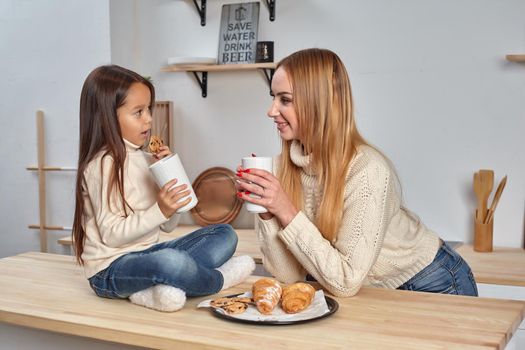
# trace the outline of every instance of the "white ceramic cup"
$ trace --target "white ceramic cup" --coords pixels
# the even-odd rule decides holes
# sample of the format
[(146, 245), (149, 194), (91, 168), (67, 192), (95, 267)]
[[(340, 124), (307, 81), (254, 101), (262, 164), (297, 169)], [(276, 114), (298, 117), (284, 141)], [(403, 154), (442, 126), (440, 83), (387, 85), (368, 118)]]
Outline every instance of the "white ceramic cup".
[[(159, 160), (150, 166), (150, 170), (155, 178), (157, 183), (160, 187), (164, 186), (168, 182), (174, 179), (178, 180), (174, 187), (186, 184), (191, 193), (190, 194), (191, 200), (188, 204), (177, 210), (177, 213), (187, 212), (197, 205), (198, 201), (191, 183), (189, 180), (178, 154), (173, 154)], [(180, 200), (185, 200), (188, 198), (186, 197)]]
[[(272, 165), (272, 157), (243, 157), (242, 160), (242, 169), (251, 169), (255, 168), (258, 169), (262, 169), (270, 172), (271, 174), (273, 168)], [(266, 208), (262, 206), (247, 202), (246, 203), (246, 208), (249, 212), (256, 213), (264, 213), (268, 212)], [(259, 198), (261, 197), (254, 194), (252, 192), (249, 196), (253, 198)]]

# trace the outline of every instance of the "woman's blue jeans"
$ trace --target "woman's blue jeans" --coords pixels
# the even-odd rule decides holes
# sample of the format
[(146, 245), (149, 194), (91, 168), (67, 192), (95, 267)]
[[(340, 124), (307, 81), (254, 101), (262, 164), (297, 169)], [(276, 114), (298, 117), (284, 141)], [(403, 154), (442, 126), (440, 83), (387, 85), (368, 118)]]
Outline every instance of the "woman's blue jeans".
[(224, 224), (218, 224), (205, 227), (173, 240), (157, 244), (145, 250), (129, 253), (118, 258), (108, 267), (89, 279), (90, 285), (98, 296), (110, 298), (127, 298), (132, 294), (158, 284), (170, 285), (182, 289), (188, 297), (199, 296), (217, 293), (223, 287), (223, 275), (216, 269), (232, 257), (236, 249), (238, 238), (232, 226)]
[(456, 251), (445, 243), (443, 243), (432, 263), (425, 268), (397, 289), (416, 291), (473, 296), (478, 296), (477, 286), (470, 267)]

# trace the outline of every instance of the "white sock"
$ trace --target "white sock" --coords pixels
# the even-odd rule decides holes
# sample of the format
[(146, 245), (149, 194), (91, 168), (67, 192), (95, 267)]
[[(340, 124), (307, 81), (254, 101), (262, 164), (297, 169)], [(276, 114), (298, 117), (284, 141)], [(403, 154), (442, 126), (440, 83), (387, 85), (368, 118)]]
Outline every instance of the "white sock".
[(186, 296), (184, 291), (178, 288), (172, 286), (161, 284), (159, 284), (135, 293), (129, 296), (129, 300), (133, 303), (142, 306), (160, 311), (169, 312), (177, 311), (183, 307), (186, 300)]
[(216, 269), (222, 273), (224, 280), (223, 289), (226, 289), (236, 285), (244, 281), (247, 277), (251, 275), (255, 268), (255, 262), (250, 256), (244, 255), (242, 256), (233, 257), (221, 266)]

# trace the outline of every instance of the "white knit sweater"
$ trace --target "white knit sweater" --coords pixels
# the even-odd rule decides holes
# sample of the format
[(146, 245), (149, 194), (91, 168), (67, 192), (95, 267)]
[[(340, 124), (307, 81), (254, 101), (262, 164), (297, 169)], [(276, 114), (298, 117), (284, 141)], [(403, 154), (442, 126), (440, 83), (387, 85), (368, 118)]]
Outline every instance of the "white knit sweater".
[(401, 206), (401, 199), (396, 190), (394, 171), (381, 154), (369, 146), (361, 146), (350, 165), (344, 190), (344, 208), (341, 225), (335, 241), (331, 243), (325, 239), (313, 223), (322, 194), (318, 189), (316, 177), (309, 168), (309, 156), (304, 156), (300, 145), (295, 141), (291, 148), (291, 160), (302, 169), (301, 178), (303, 189), (304, 207), (285, 228), (280, 227), (278, 222), (275, 218), (268, 220), (258, 219), (257, 230), (263, 256), (264, 267), (278, 279), (283, 282), (290, 283), (301, 280), (309, 273), (330, 292), (337, 296), (351, 296), (357, 293), (362, 285), (389, 288), (396, 288), (403, 284), (433, 261), (439, 247), (439, 237), (431, 231), (413, 214)]
[(109, 156), (103, 157), (103, 150), (89, 163), (84, 173), (83, 194), (85, 203), (84, 222), (83, 226), (86, 234), (83, 255), (85, 276), (89, 278), (107, 267), (119, 257), (127, 253), (147, 249), (158, 242), (160, 230), (169, 232), (177, 226), (180, 215), (175, 213), (169, 220), (164, 217), (156, 201), (157, 188), (149, 171), (149, 165), (154, 160), (138, 147), (124, 139), (127, 152), (124, 173), (124, 191), (127, 202), (135, 212), (128, 211), (128, 216), (124, 216), (124, 209), (117, 195), (111, 196), (111, 206), (107, 200), (107, 194), (113, 158)]

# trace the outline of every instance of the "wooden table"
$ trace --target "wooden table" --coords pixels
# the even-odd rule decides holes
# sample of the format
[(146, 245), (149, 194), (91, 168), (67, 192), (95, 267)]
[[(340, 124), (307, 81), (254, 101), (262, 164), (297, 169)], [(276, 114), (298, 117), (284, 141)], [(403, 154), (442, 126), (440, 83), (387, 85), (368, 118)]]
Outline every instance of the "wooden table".
[(508, 248), (494, 247), (493, 252), (475, 252), (472, 245), (464, 244), (456, 249), (470, 265), (477, 282), (481, 283), (492, 284), (518, 286), (525, 287), (525, 250), (520, 248)]
[[(159, 349), (249, 349), (255, 346), (274, 350), (285, 349), (503, 349), (525, 315), (525, 302), (478, 298), (382, 289), (364, 288), (352, 298), (336, 298), (340, 308), (334, 315), (314, 322), (287, 326), (259, 326), (229, 322), (212, 316), (208, 310), (195, 308), (204, 298), (189, 299), (183, 309), (174, 313), (162, 313), (134, 305), (127, 301), (98, 298), (88, 287), (81, 268), (75, 265), (71, 256), (40, 253), (26, 253), (19, 255), (0, 259), (0, 321), (27, 327), (133, 345)], [(226, 294), (248, 290), (257, 277), (253, 276), (244, 284), (221, 293)]]

